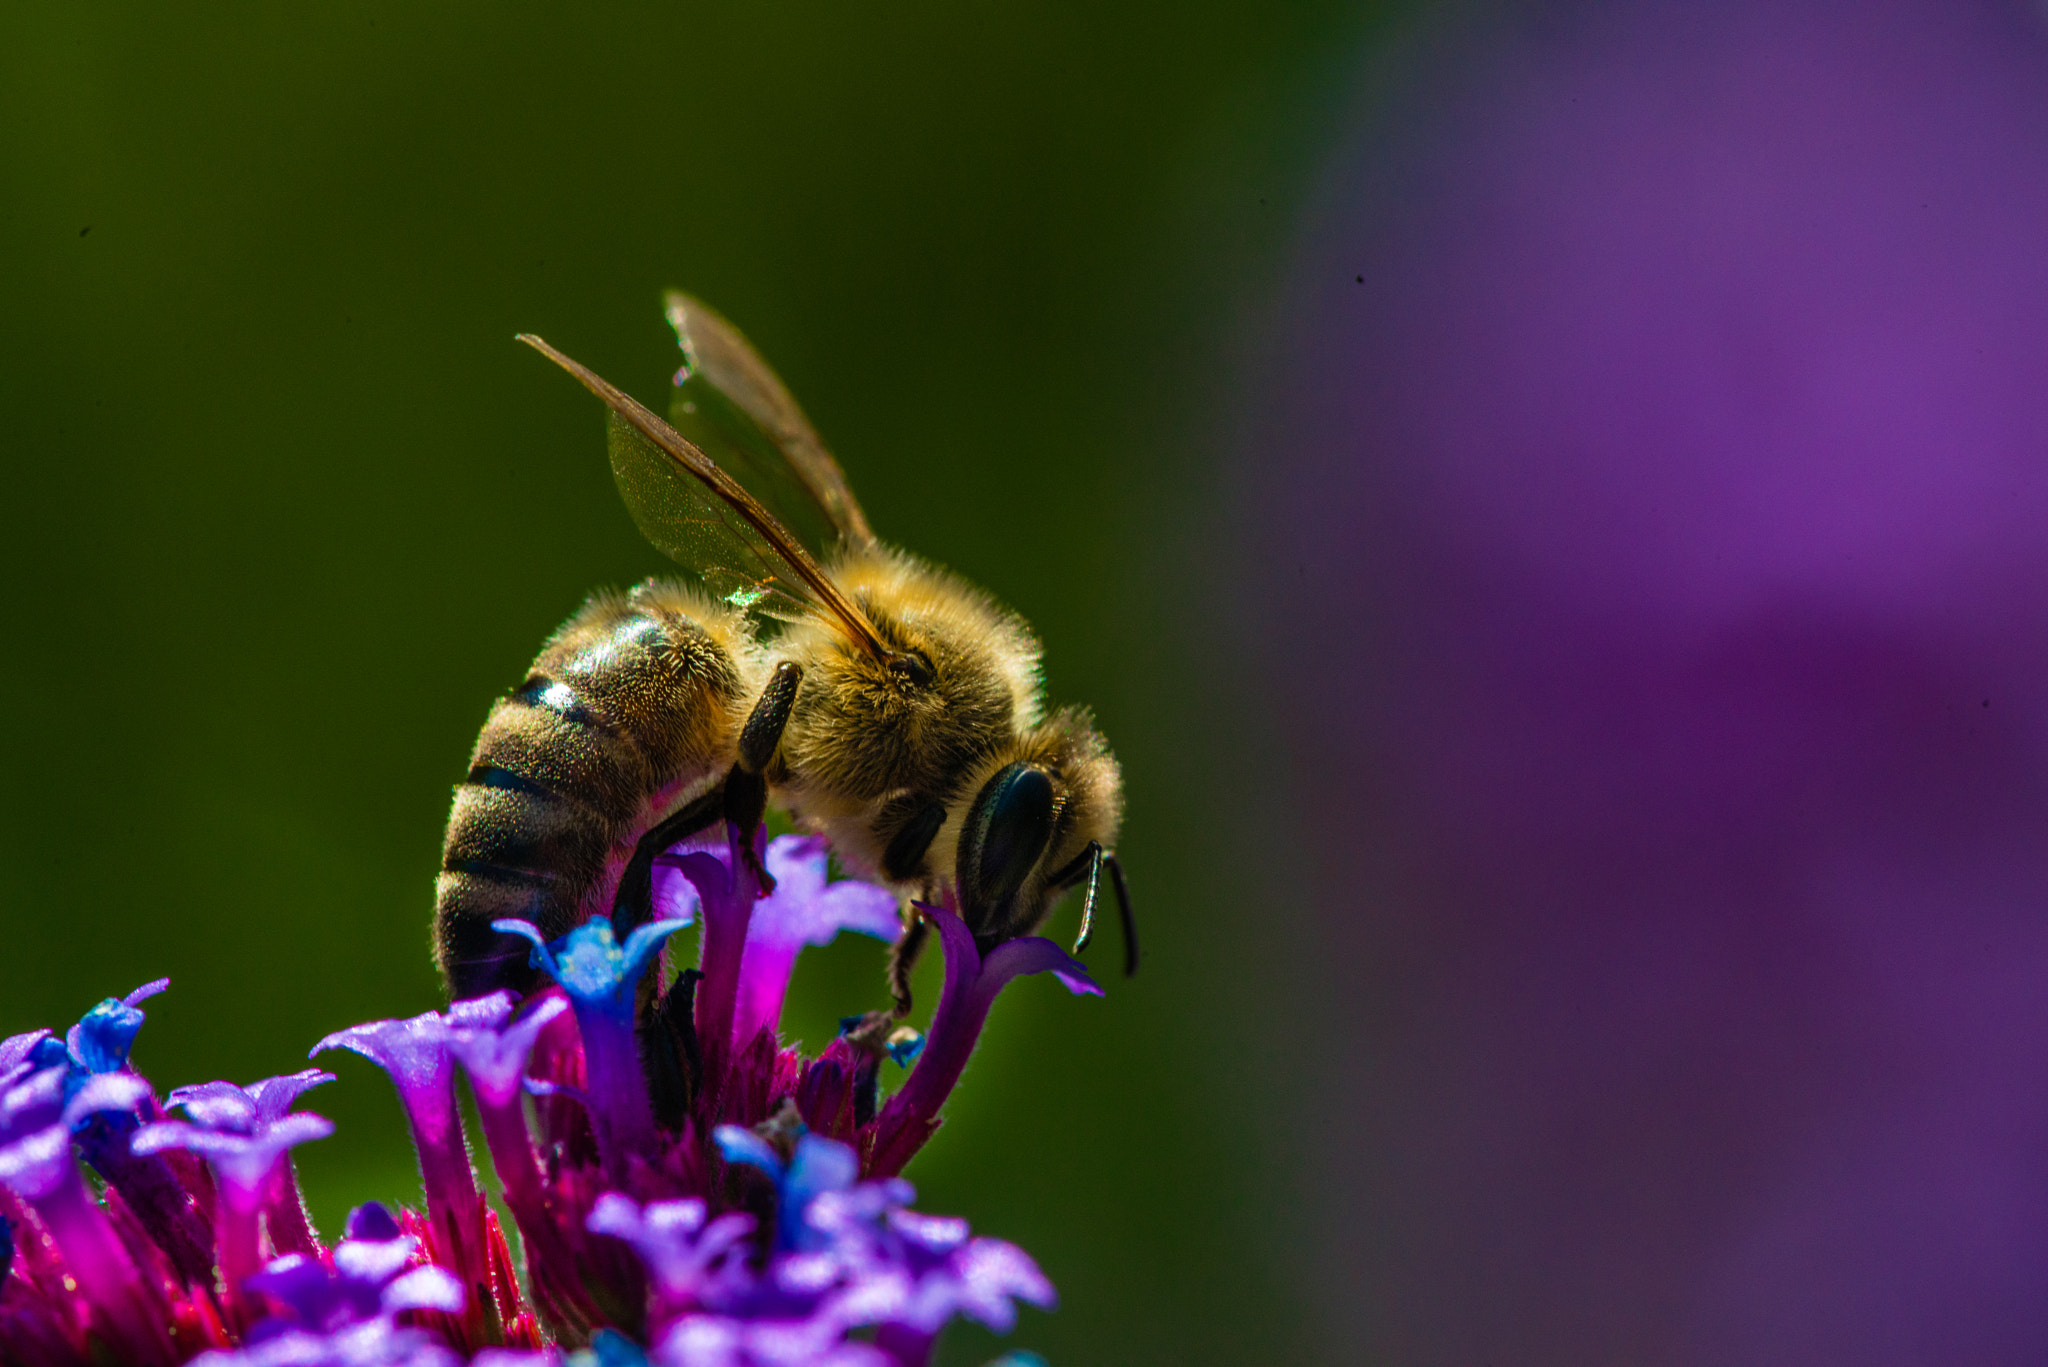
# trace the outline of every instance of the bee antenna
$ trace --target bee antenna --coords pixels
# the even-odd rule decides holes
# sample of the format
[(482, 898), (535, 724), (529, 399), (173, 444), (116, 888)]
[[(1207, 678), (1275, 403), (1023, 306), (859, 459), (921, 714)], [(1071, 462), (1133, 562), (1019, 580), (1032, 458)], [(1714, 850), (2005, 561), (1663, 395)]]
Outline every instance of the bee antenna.
[[(1076, 957), (1084, 952), (1092, 941), (1094, 916), (1100, 875), (1104, 855), (1099, 842), (1091, 841), (1082, 854), (1068, 869), (1084, 861), (1087, 865), (1087, 879), (1080, 926), (1073, 950)], [(1057, 874), (1054, 882), (1060, 881)]]
[[(1127, 978), (1134, 976), (1139, 966), (1140, 950), (1136, 926), (1129, 898), (1125, 876), (1120, 863), (1112, 852), (1101, 856), (1110, 871), (1112, 885), (1119, 910), (1125, 953), (1124, 973)], [(1092, 878), (1090, 898), (1092, 903), (1093, 885)]]

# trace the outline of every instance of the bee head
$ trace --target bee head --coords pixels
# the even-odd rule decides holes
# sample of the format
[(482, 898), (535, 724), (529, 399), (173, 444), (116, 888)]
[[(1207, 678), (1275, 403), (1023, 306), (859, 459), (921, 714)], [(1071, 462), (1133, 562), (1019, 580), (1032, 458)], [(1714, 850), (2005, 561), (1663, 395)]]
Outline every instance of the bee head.
[[(1036, 930), (1060, 895), (1093, 875), (1089, 848), (1113, 849), (1121, 817), (1121, 783), (1118, 765), (1084, 711), (1059, 712), (974, 768), (941, 825), (945, 837), (929, 839), (925, 858), (949, 873), (963, 919), (983, 948)], [(896, 838), (907, 843), (917, 838), (916, 826), (906, 825)]]

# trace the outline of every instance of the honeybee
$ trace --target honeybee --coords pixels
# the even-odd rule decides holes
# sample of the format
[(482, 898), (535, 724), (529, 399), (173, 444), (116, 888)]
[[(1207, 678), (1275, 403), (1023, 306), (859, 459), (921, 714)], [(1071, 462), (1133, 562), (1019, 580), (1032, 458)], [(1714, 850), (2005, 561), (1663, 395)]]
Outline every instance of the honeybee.
[[(516, 916), (555, 938), (594, 914), (610, 914), (620, 935), (651, 913), (653, 861), (677, 842), (729, 821), (746, 856), (770, 800), (828, 841), (849, 873), (887, 883), (903, 897), (954, 904), (982, 950), (1038, 928), (1063, 892), (1084, 889), (1077, 953), (1091, 938), (1098, 886), (1106, 870), (1122, 920), (1126, 973), (1136, 972), (1138, 948), (1123, 871), (1113, 851), (1123, 809), (1119, 766), (1084, 708), (1044, 708), (1039, 645), (1024, 621), (951, 573), (877, 541), (841, 470), (783, 384), (733, 326), (690, 296), (670, 294), (666, 309), (683, 350), (667, 421), (538, 337), (520, 336), (606, 402), (614, 477), (640, 531), (693, 574), (690, 581), (650, 580), (625, 593), (599, 592), (544, 645), (521, 686), (494, 704), (454, 798), (437, 885), (436, 956), (453, 998), (536, 986), (527, 942), (492, 929), (493, 920)], [(898, 1016), (910, 1008), (909, 975), (925, 936), (925, 921), (908, 915), (887, 970)]]

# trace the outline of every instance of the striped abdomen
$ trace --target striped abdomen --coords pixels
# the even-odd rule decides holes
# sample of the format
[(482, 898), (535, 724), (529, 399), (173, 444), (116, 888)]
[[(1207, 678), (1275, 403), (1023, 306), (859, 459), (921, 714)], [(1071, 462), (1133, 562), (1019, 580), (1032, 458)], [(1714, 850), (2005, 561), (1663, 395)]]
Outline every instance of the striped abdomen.
[(652, 582), (625, 596), (597, 595), (548, 642), (519, 689), (495, 705), (476, 745), (467, 779), (456, 789), (437, 886), (436, 952), (454, 999), (509, 987), (523, 992), (535, 985), (526, 942), (491, 929), (493, 919), (523, 918), (554, 939), (594, 912), (606, 912), (622, 866), (640, 835), (673, 808), (719, 781), (731, 761), (737, 731), (749, 703), (743, 669), (748, 639), (733, 616), (678, 586)]

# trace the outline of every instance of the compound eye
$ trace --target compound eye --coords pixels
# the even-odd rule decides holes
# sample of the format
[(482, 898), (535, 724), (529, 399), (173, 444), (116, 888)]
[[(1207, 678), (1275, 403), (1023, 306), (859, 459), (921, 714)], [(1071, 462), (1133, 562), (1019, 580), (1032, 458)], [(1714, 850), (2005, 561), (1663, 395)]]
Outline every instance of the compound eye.
[(883, 872), (891, 881), (906, 881), (917, 871), (945, 819), (946, 809), (942, 804), (933, 803), (919, 809), (891, 839), (883, 855)]
[(978, 932), (988, 930), (987, 917), (1003, 908), (1015, 895), (1043, 855), (1051, 837), (1055, 803), (1052, 782), (1043, 769), (1017, 761), (992, 776), (977, 797), (963, 826), (957, 866), (957, 879), (969, 925)]

